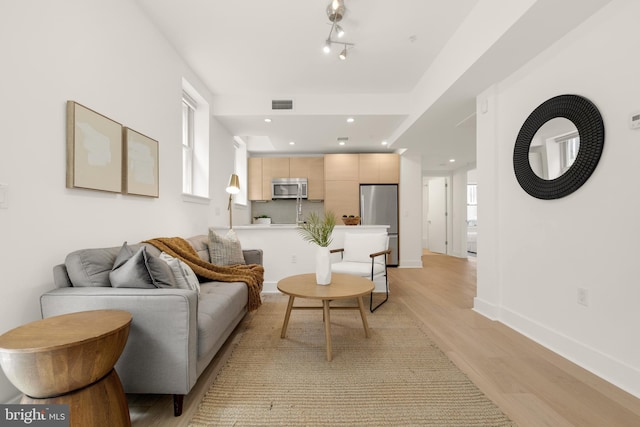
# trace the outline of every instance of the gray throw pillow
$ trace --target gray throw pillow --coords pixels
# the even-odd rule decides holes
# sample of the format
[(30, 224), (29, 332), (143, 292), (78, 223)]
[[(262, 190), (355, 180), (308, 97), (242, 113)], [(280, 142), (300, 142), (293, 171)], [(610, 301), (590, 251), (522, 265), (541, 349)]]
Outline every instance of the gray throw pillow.
[(69, 253), (65, 260), (66, 269), (70, 280), (74, 287), (110, 287), (109, 274), (113, 268), (114, 262), (120, 248), (112, 248), (82, 249)]
[(112, 287), (133, 288), (160, 288), (176, 287), (176, 282), (171, 269), (166, 262), (158, 258), (147, 254), (145, 245), (141, 247), (134, 253), (127, 245), (125, 241), (119, 252), (114, 263), (112, 271), (109, 274), (109, 279)]
[(215, 265), (225, 266), (230, 265), (246, 264), (240, 243), (236, 236), (235, 232), (231, 229), (224, 237), (217, 234), (213, 229), (209, 229), (209, 248), (211, 263)]

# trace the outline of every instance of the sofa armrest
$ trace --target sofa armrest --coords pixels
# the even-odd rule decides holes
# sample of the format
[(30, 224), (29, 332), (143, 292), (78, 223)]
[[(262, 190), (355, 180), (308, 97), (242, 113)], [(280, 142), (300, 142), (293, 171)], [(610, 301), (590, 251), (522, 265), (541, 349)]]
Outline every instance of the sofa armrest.
[(197, 379), (197, 310), (198, 296), (195, 291), (180, 289), (147, 289), (92, 287), (77, 288), (67, 287), (52, 290), (42, 295), (40, 301), (43, 318), (74, 312), (105, 309), (115, 309), (129, 311), (133, 318), (126, 347), (115, 367), (126, 393), (188, 394)]
[(263, 263), (263, 251), (260, 249), (249, 249), (247, 250), (243, 250), (243, 253), (246, 264), (257, 264), (262, 265)]

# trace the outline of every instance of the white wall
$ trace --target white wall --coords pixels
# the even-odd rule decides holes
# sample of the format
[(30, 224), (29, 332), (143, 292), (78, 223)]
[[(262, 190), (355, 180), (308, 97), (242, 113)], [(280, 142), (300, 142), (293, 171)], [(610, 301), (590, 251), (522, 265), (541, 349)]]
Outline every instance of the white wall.
[[(187, 236), (206, 232), (207, 225), (227, 222), (225, 186), (233, 164), (232, 136), (214, 121), (211, 133), (211, 204), (185, 203), (181, 195), (181, 81), (184, 76), (210, 101), (212, 97), (132, 1), (124, 0), (101, 1), (71, 0), (60, 2), (24, 1), (2, 2), (0, 9), (0, 50), (3, 64), (0, 82), (0, 115), (1, 119), (0, 150), (0, 183), (9, 184), (9, 208), (0, 210), (0, 333), (40, 318), (39, 295), (52, 288), (52, 266), (62, 262), (69, 251), (84, 247), (119, 246), (124, 241), (134, 242), (157, 236)], [(160, 173), (160, 197), (156, 199), (65, 188), (65, 102), (74, 100), (159, 141)], [(19, 394), (0, 373), (0, 401), (5, 402)]]
[[(637, 226), (640, 200), (638, 196), (637, 161), (640, 157), (640, 131), (630, 130), (627, 121), (631, 112), (640, 110), (640, 86), (637, 82), (640, 69), (637, 38), (629, 36), (637, 26), (640, 2), (629, 0), (616, 0), (506, 80), (490, 88), (478, 97), (478, 104), (487, 102), (488, 112), (478, 115), (478, 184), (479, 188), (478, 287), (475, 309), (489, 316), (500, 320), (640, 398), (640, 343), (636, 338), (640, 317), (640, 288), (637, 271)], [(606, 140), (603, 155), (595, 172), (583, 187), (567, 197), (546, 202), (529, 196), (517, 185), (512, 166), (513, 146), (520, 127), (530, 112), (547, 99), (558, 94), (577, 94), (587, 97), (598, 107), (604, 119)], [(589, 294), (588, 307), (577, 304), (577, 288), (585, 288)]]
[(400, 255), (399, 268), (422, 268), (422, 199), (421, 154), (417, 153), (406, 152), (400, 156), (399, 216), (399, 251)]

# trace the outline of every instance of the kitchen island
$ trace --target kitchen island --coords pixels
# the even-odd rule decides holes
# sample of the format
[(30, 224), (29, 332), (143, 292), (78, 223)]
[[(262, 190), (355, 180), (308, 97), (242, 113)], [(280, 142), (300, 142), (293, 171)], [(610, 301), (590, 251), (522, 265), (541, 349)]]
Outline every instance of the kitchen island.
[[(303, 240), (295, 224), (253, 224), (255, 225), (234, 226), (233, 229), (237, 235), (243, 249), (263, 249), (264, 280), (263, 293), (277, 293), (277, 282), (288, 276), (315, 272), (315, 259), (317, 246)], [(343, 247), (345, 233), (386, 233), (389, 226), (385, 225), (362, 225), (352, 226), (336, 225), (333, 232), (333, 240), (329, 247), (331, 249)], [(212, 227), (218, 234), (225, 235), (228, 231), (228, 227)], [(375, 292), (385, 292), (384, 282), (380, 283), (375, 282)], [(341, 255), (333, 254), (335, 261), (339, 261)]]

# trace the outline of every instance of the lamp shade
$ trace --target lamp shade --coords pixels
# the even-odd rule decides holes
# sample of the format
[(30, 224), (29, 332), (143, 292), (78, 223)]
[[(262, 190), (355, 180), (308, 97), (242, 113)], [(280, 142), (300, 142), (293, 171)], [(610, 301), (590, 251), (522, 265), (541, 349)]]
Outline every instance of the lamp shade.
[(232, 174), (230, 178), (229, 184), (226, 189), (226, 192), (230, 194), (236, 194), (240, 192), (240, 188), (239, 179), (237, 175), (236, 174)]

